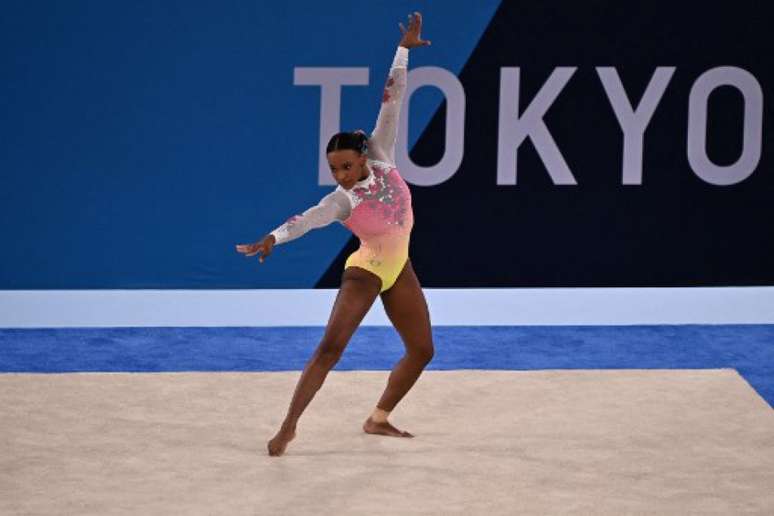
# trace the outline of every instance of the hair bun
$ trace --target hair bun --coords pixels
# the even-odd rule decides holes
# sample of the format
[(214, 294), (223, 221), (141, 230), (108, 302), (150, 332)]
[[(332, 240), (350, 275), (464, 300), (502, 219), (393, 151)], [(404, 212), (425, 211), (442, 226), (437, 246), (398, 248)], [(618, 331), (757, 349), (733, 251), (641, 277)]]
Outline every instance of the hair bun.
[(360, 139), (360, 152), (364, 154), (367, 150), (368, 146), (368, 136), (364, 131), (359, 129), (353, 132), (358, 135)]

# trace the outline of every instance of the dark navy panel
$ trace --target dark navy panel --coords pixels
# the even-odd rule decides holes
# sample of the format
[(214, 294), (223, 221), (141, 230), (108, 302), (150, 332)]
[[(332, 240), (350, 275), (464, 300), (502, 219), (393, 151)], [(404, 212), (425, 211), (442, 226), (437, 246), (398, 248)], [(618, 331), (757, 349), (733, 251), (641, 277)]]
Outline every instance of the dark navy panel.
[[(459, 77), (467, 96), (464, 158), (460, 169), (446, 182), (431, 187), (411, 185), (416, 219), (409, 253), (422, 285), (429, 287), (662, 287), (774, 285), (774, 240), (770, 223), (774, 219), (773, 128), (774, 40), (770, 36), (771, 8), (759, 2), (553, 2), (503, 2)], [(720, 65), (742, 68), (756, 77), (763, 93), (762, 153), (756, 169), (747, 179), (729, 186), (710, 184), (694, 174), (687, 157), (688, 104), (691, 87), (701, 74)], [(520, 109), (524, 111), (556, 66), (578, 68), (543, 118), (578, 184), (555, 184), (529, 138), (519, 148), (517, 185), (497, 185), (498, 115), (501, 67), (521, 68)], [(630, 101), (636, 106), (657, 66), (677, 67), (645, 131), (642, 185), (622, 184), (623, 135), (595, 67), (616, 67)], [(708, 99), (707, 155), (718, 165), (729, 165), (739, 157), (742, 144), (742, 96), (735, 88), (722, 85)], [(417, 164), (429, 165), (437, 162), (444, 150), (445, 108), (443, 104), (411, 151)], [(346, 257), (358, 244), (352, 238), (316, 285), (325, 288), (336, 286)]]

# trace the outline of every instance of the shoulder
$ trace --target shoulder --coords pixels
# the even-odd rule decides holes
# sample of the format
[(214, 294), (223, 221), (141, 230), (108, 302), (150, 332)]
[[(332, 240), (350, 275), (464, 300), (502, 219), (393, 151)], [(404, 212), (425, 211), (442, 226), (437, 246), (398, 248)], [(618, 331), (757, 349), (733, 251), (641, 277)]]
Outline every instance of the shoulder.
[(349, 206), (350, 202), (350, 197), (348, 192), (339, 185), (335, 189), (323, 197), (322, 202), (341, 204)]
[(385, 172), (388, 172), (393, 169), (396, 168), (395, 165), (386, 161), (375, 159), (368, 158), (368, 163), (381, 169)]
[(326, 195), (321, 202), (329, 203), (337, 205), (339, 208), (339, 212), (342, 218), (347, 218), (354, 207), (354, 203), (350, 193), (345, 189), (338, 185), (335, 190)]
[(335, 198), (339, 197), (342, 195), (346, 195), (346, 190), (345, 190), (340, 186), (342, 185), (337, 185), (337, 187), (332, 191), (325, 195), (324, 198), (332, 199)]

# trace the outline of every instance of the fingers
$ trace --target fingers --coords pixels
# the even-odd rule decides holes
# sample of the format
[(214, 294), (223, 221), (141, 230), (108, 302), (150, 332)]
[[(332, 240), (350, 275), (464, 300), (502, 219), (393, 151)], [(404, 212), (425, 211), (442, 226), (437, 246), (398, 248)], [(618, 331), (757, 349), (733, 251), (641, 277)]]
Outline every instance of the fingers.
[(420, 45), (425, 46), (430, 45), (430, 42), (421, 40), (420, 36), (422, 24), (422, 16), (420, 12), (416, 11), (407, 15), (408, 21), (408, 29), (401, 23), (398, 23), (402, 34), (404, 35), (408, 32), (417, 39)]
[(408, 21), (408, 29), (403, 24), (399, 22), (399, 26), (402, 33), (405, 33), (406, 31), (418, 33), (421, 31), (422, 21), (422, 16), (420, 12), (416, 11), (407, 15)]
[(414, 13), (409, 15), (410, 23), (410, 27), (418, 34), (420, 33), (422, 24), (422, 17), (420, 12), (416, 11)]
[(248, 252), (252, 250), (256, 244), (237, 244), (236, 247), (237, 251), (242, 252)]
[(253, 256), (260, 252), (265, 253), (265, 250), (262, 244), (240, 244), (236, 246), (237, 251), (243, 253), (247, 256)]
[(236, 244), (236, 250), (246, 255), (244, 257), (251, 257), (256, 255), (260, 253), (259, 260), (262, 264), (266, 258), (271, 254), (271, 250), (267, 247), (260, 243), (254, 244)]

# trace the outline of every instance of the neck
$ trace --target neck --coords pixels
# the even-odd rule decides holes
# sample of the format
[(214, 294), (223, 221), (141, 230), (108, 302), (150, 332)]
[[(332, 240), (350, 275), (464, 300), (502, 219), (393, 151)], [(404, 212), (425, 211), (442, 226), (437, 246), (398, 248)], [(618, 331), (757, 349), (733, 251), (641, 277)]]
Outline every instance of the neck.
[(365, 179), (369, 176), (371, 172), (367, 164), (363, 167), (363, 172), (359, 178), (358, 181), (361, 181)]

